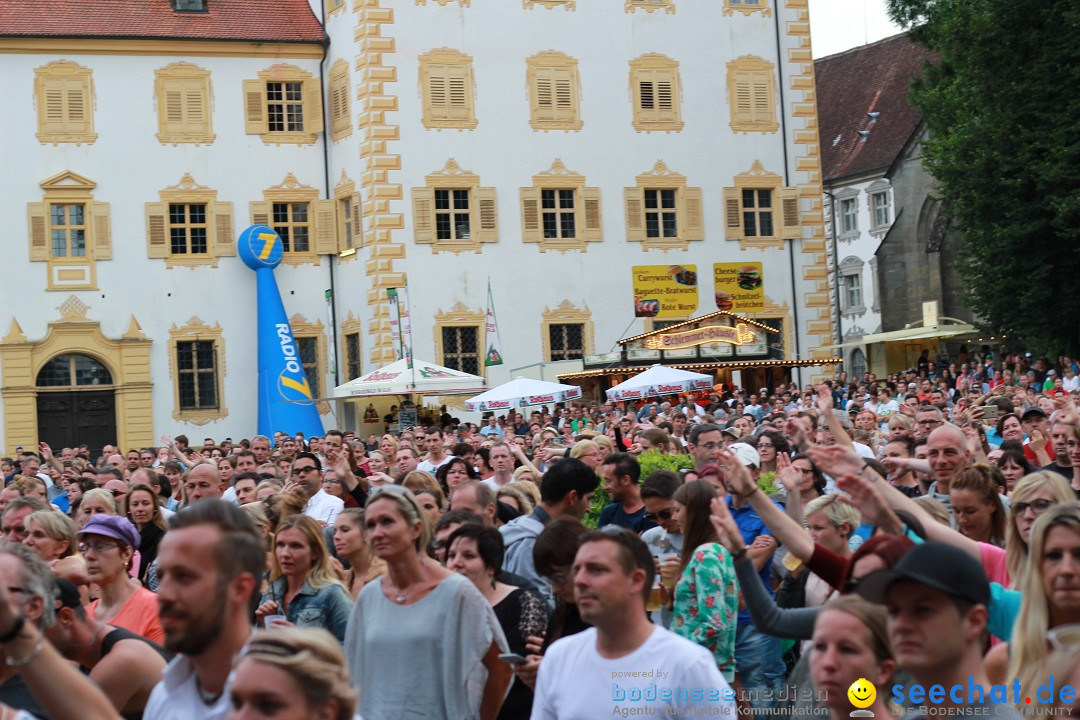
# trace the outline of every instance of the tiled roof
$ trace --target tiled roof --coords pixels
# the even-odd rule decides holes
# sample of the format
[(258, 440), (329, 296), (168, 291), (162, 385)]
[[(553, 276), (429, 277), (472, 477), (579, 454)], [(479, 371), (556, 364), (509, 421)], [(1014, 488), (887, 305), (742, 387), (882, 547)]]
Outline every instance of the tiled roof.
[(318, 43), (323, 41), (325, 33), (306, 0), (207, 0), (208, 12), (175, 12), (171, 0), (0, 0), (0, 36), (17, 37), (145, 38), (195, 40), (219, 40), (294, 43)]
[[(921, 113), (908, 102), (911, 78), (919, 74), (924, 62), (935, 57), (931, 51), (910, 41), (904, 33), (880, 41), (820, 59), (815, 62), (816, 85), (823, 172), (825, 182), (890, 166), (921, 122)], [(858, 131), (869, 131), (864, 142)], [(867, 114), (872, 112), (878, 113), (875, 122)]]

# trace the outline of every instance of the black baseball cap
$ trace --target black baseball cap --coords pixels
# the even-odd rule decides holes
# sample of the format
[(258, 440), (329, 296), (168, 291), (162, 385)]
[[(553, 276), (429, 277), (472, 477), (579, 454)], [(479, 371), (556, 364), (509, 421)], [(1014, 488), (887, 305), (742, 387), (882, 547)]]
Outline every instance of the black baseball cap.
[(929, 542), (917, 546), (905, 554), (894, 567), (869, 574), (860, 581), (856, 589), (859, 595), (874, 603), (885, 604), (890, 586), (901, 579), (916, 582), (956, 597), (962, 598), (988, 607), (990, 600), (990, 585), (981, 563), (966, 552), (955, 546), (938, 542)]
[(1026, 421), (1029, 417), (1037, 415), (1043, 418), (1047, 418), (1047, 414), (1040, 408), (1036, 406), (1031, 406), (1024, 411), (1021, 417), (1021, 421)]
[(55, 600), (55, 606), (58, 611), (61, 607), (75, 608), (82, 607), (82, 599), (78, 588), (68, 580), (61, 578), (56, 578), (55, 582), (57, 587), (57, 596)]

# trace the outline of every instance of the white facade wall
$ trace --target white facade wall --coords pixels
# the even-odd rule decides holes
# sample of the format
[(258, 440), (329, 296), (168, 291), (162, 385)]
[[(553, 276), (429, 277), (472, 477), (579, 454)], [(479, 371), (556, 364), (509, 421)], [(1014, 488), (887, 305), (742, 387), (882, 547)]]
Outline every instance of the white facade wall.
[[(675, 13), (628, 8), (624, 0), (578, 0), (575, 9), (524, 6), (520, 0), (430, 0), (425, 3), (356, 0), (325, 18), (330, 44), (322, 70), (342, 59), (349, 63), (351, 135), (332, 143), (328, 98), (324, 98), (326, 131), (314, 145), (268, 145), (244, 129), (243, 82), (277, 62), (271, 58), (141, 55), (6, 54), (0, 84), (10, 101), (0, 106), (0, 126), (6, 127), (5, 178), (0, 201), (9, 219), (9, 275), (28, 289), (28, 302), (6, 287), (0, 333), (16, 318), (28, 342), (40, 341), (69, 295), (80, 299), (107, 338), (121, 338), (134, 315), (151, 344), (153, 438), (164, 432), (239, 438), (253, 435), (256, 423), (255, 280), (237, 257), (220, 258), (218, 267), (172, 268), (147, 257), (145, 207), (186, 173), (233, 205), (235, 233), (250, 224), (249, 203), (290, 174), (328, 199), (345, 173), (362, 198), (365, 245), (352, 256), (323, 257), (318, 265), (280, 266), (276, 274), (288, 314), (327, 324), (324, 292), (334, 280), (338, 325), (348, 317), (360, 321), (364, 372), (391, 359), (384, 288), (401, 278), (410, 290), (415, 357), (437, 361), (434, 316), (460, 305), (483, 313), (489, 277), (495, 302), (505, 364), (487, 372), (491, 385), (509, 379), (512, 368), (543, 362), (542, 313), (566, 301), (592, 315), (595, 353), (609, 352), (619, 338), (647, 330), (646, 321), (633, 318), (631, 268), (636, 265), (696, 265), (699, 277), (698, 315), (713, 311), (712, 263), (762, 261), (768, 308), (758, 317), (784, 317), (786, 360), (830, 355), (832, 328), (807, 9), (799, 1), (767, 2), (769, 13), (725, 13), (722, 1), (674, 0)], [(27, 203), (42, 201), (41, 181), (67, 170), (95, 181), (94, 201), (111, 203), (113, 259), (97, 262), (97, 290), (45, 292), (47, 263), (28, 261)], [(440, 253), (415, 242), (410, 193), (451, 159), (497, 193), (499, 241), (482, 245), (482, 252)], [(583, 251), (555, 252), (522, 242), (519, 191), (558, 160), (600, 191), (604, 237)], [(705, 240), (690, 242), (686, 251), (643, 251), (641, 243), (627, 242), (623, 192), (660, 160), (702, 192)], [(169, 374), (169, 329), (194, 317), (222, 328), (227, 355), (223, 397), (229, 415), (198, 427), (174, 420), (174, 378)], [(773, 249), (755, 249), (724, 238), (724, 190), (756, 163), (800, 192), (802, 236)], [(42, 145), (35, 137), (34, 68), (62, 58), (93, 69), (96, 142), (88, 145)], [(154, 69), (185, 61), (211, 71), (215, 141), (210, 145), (162, 145), (155, 136)], [(437, 48), (452, 48), (472, 57), (477, 128), (429, 130), (422, 123), (418, 56)], [(582, 130), (539, 132), (530, 127), (525, 58), (550, 49), (578, 60)], [(682, 131), (641, 133), (633, 128), (629, 61), (648, 53), (661, 53), (679, 63)], [(734, 133), (731, 128), (726, 64), (748, 54), (776, 65), (780, 126), (776, 132)], [(319, 77), (319, 59), (287, 59), (289, 63)], [(826, 367), (794, 370), (803, 383), (830, 370)], [(320, 386), (328, 389), (335, 379), (324, 366)], [(323, 417), (328, 428), (345, 422), (332, 414)], [(10, 450), (16, 439), (0, 436), (0, 447)], [(323, 16), (320, 0), (310, 0), (317, 18)], [(343, 341), (338, 339), (338, 364), (344, 366)]]

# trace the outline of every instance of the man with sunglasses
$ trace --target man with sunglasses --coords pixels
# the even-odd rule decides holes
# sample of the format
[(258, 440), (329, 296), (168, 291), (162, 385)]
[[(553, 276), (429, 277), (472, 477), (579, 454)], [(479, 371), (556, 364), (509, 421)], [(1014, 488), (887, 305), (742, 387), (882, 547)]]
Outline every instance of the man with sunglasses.
[[(641, 486), (640, 494), (646, 510), (645, 518), (656, 525), (641, 534), (641, 538), (646, 544), (654, 558), (658, 558), (674, 554), (681, 555), (683, 544), (683, 538), (681, 525), (675, 514), (673, 495), (683, 483), (676, 472), (661, 470), (650, 475)], [(665, 605), (659, 610), (652, 613), (653, 620), (665, 627), (669, 627), (673, 619), (673, 610)]]
[(308, 500), (304, 513), (325, 527), (333, 526), (337, 516), (344, 507), (343, 500), (326, 492), (322, 485), (322, 466), (314, 454), (305, 451), (298, 453), (290, 469), (289, 486), (301, 490)]

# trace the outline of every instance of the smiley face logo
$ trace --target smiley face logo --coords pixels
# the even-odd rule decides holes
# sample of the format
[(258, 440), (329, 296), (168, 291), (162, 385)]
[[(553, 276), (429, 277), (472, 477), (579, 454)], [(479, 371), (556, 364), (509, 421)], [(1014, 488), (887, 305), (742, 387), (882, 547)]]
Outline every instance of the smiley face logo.
[(854, 707), (862, 709), (866, 708), (872, 705), (876, 698), (876, 689), (874, 685), (864, 678), (860, 678), (849, 686), (847, 694), (849, 700)]

